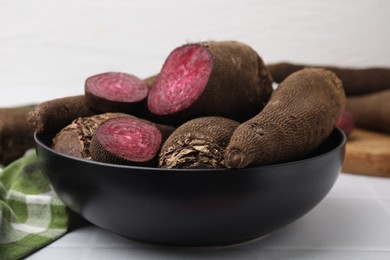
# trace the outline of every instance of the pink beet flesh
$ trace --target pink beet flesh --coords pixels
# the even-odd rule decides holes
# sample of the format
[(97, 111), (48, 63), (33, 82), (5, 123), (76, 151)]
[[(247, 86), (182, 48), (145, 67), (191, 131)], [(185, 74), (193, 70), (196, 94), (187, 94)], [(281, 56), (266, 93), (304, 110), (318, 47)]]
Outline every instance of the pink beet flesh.
[(115, 72), (106, 72), (108, 73), (99, 74), (91, 77), (87, 79), (85, 87), (87, 91), (94, 95), (108, 100), (122, 102), (135, 102), (143, 100), (148, 95), (148, 89), (146, 83), (137, 77), (133, 75), (125, 73)]
[(353, 117), (352, 116), (348, 111), (344, 111), (338, 121), (336, 125), (339, 128), (347, 134), (348, 134), (353, 130), (355, 126)]
[(199, 45), (187, 45), (176, 49), (170, 54), (150, 91), (148, 98), (148, 106), (150, 111), (155, 114), (162, 115), (172, 114), (187, 108), (193, 104), (202, 94), (206, 86), (213, 67), (213, 59), (206, 47)]
[(134, 118), (121, 117), (107, 120), (107, 121), (100, 125), (96, 132), (100, 142), (105, 149), (111, 153), (124, 159), (135, 162), (146, 162), (151, 160), (159, 150), (162, 138), (161, 133), (158, 128), (151, 124), (141, 120)]

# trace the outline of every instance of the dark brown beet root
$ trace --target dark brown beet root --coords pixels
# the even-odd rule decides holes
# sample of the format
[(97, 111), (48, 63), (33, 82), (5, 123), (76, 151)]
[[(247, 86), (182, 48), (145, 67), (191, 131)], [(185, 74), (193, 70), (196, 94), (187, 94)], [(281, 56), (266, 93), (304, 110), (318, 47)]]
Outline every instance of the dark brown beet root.
[(149, 90), (146, 82), (131, 74), (116, 72), (108, 72), (96, 75), (95, 75), (88, 78), (85, 83), (85, 94), (88, 104), (98, 110), (104, 112), (129, 112), (133, 114), (135, 112), (143, 105), (142, 101), (146, 99)]
[(348, 97), (346, 105), (348, 110), (352, 115), (354, 119), (356, 126), (362, 128), (371, 130), (378, 131), (390, 134), (390, 90), (386, 90), (370, 94), (352, 97)]
[(390, 89), (390, 68), (365, 68), (359, 69), (313, 65), (308, 65), (285, 63), (279, 63), (275, 64), (269, 64), (268, 67), (273, 79), (278, 83), (282, 82), (287, 76), (306, 67), (315, 67), (319, 68), (321, 67), (329, 70), (335, 73), (339, 77), (343, 84), (347, 96), (367, 94)]
[(53, 140), (52, 148), (57, 151), (69, 155), (81, 158), (91, 159), (89, 148), (92, 137), (98, 126), (105, 121), (111, 118), (127, 116), (131, 116), (123, 113), (105, 113), (86, 117), (82, 117), (75, 119), (72, 123), (65, 127), (57, 134)]
[(17, 159), (23, 155), (27, 149), (34, 147), (33, 128), (27, 123), (26, 118), (27, 113), (32, 110), (32, 107), (14, 107), (10, 108), (0, 108), (0, 164), (6, 165)]
[(255, 115), (262, 109), (272, 93), (272, 80), (265, 65), (257, 53), (247, 45), (233, 41), (224, 42), (210, 42), (190, 44), (180, 47), (171, 52), (164, 64), (162, 69), (155, 80), (148, 97), (148, 107), (152, 113), (170, 118), (182, 123), (191, 118), (205, 116), (220, 116), (239, 121), (244, 121)]
[(79, 117), (85, 117), (93, 115), (97, 113), (97, 111), (89, 106), (86, 102), (84, 94), (79, 96), (73, 96), (56, 99), (47, 101), (39, 104), (27, 114), (27, 121), (31, 126), (37, 133), (56, 133), (69, 124), (75, 119)]
[(239, 126), (233, 134), (225, 153), (225, 163), (228, 168), (242, 168), (248, 166), (262, 165), (289, 161), (303, 157), (318, 147), (329, 135), (333, 130), (338, 119), (345, 108), (345, 94), (341, 82), (334, 73), (323, 69), (313, 69), (302, 70), (292, 74), (282, 82), (274, 92), (268, 104), (258, 115)]
[(159, 167), (166, 168), (220, 168), (224, 167), (223, 157), (225, 148), (234, 130), (238, 127), (240, 123), (226, 118), (218, 117), (203, 117), (188, 121), (179, 127), (174, 131), (163, 145), (159, 157)]
[(130, 117), (120, 117), (107, 120), (98, 127), (92, 138), (90, 149), (92, 159), (101, 162), (120, 164), (134, 164), (138, 165), (143, 164), (148, 165), (155, 164), (155, 159), (161, 145), (162, 139), (162, 135), (160, 131), (155, 125), (144, 120)]

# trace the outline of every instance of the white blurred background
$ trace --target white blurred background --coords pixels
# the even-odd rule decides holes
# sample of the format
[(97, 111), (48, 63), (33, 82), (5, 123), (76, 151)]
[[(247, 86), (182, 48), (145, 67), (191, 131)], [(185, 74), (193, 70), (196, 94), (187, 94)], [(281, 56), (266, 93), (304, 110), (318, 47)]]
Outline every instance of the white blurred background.
[(158, 72), (171, 50), (185, 43), (208, 40), (237, 40), (251, 45), (262, 57), (266, 63), (285, 61), (315, 64), (356, 67), (390, 66), (390, 1), (385, 0), (228, 0), (35, 0), (0, 0), (0, 107), (34, 103), (65, 96), (83, 94), (84, 80), (91, 75), (108, 71), (121, 71), (133, 74), (143, 78)]

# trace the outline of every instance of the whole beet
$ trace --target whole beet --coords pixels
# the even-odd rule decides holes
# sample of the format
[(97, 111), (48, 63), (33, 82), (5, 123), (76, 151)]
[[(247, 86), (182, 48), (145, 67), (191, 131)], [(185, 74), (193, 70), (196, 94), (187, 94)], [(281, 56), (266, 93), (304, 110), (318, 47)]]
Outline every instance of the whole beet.
[(275, 63), (277, 64), (268, 64), (267, 66), (275, 82), (280, 83), (291, 74), (306, 67), (311, 67), (324, 68), (335, 73), (342, 82), (347, 96), (363, 95), (376, 92), (390, 89), (390, 68), (382, 67), (356, 68), (325, 66), (310, 64)]
[(178, 127), (169, 137), (162, 146), (159, 157), (159, 166), (163, 168), (220, 168), (224, 167), (223, 155), (226, 147), (234, 130), (238, 127), (240, 123), (227, 118), (211, 116), (209, 117), (202, 117), (191, 120)]
[(352, 115), (356, 126), (362, 128), (374, 131), (377, 131), (385, 133), (390, 134), (390, 89), (365, 95), (351, 97), (347, 97), (346, 106)]
[(302, 70), (292, 74), (282, 82), (272, 95), (270, 101), (258, 115), (240, 125), (234, 132), (225, 152), (225, 163), (228, 168), (241, 168), (251, 165), (260, 165), (284, 162), (302, 157), (311, 152), (328, 137), (333, 130), (338, 119), (345, 108), (345, 94), (341, 82), (334, 73), (324, 69), (311, 68)]

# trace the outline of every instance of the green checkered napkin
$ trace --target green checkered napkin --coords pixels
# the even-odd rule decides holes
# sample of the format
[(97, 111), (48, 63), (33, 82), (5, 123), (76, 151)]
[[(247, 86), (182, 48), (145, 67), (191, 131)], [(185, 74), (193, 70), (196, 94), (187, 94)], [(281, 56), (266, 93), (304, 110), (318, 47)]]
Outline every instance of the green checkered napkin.
[(31, 149), (21, 158), (15, 161), (0, 171), (0, 260), (20, 259), (52, 242), (67, 232), (69, 217), (65, 206), (58, 198), (50, 186), (48, 181), (42, 172), (38, 164), (38, 160), (34, 149)]

